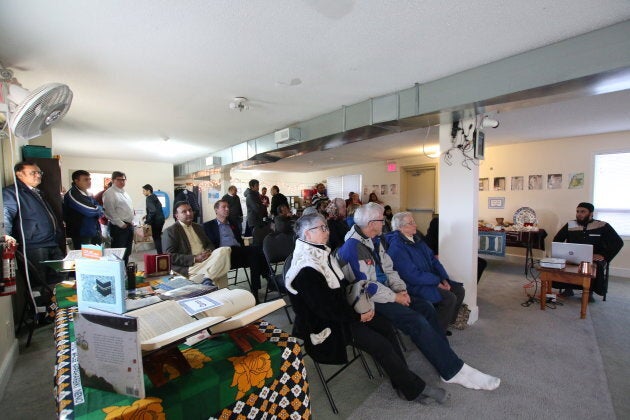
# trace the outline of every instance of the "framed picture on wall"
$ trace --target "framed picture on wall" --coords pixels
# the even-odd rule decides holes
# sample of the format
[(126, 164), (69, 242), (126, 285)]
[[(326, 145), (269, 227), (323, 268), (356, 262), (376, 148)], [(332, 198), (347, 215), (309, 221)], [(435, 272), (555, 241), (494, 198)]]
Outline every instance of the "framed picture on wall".
[(504, 209), (505, 207), (505, 197), (489, 197), (488, 200), (488, 208), (491, 209)]
[(562, 174), (548, 174), (547, 185), (547, 189), (561, 189), (562, 187)]
[(524, 177), (522, 176), (514, 176), (512, 177), (511, 178), (511, 190), (515, 191), (519, 190), (523, 190), (524, 182)]

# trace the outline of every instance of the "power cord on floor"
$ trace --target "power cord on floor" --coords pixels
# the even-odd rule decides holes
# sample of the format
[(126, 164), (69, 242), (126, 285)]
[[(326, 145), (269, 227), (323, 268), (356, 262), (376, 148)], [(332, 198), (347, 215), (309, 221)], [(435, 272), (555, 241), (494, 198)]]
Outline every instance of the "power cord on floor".
[[(523, 287), (528, 298), (528, 299), (520, 304), (524, 307), (528, 307), (534, 304), (540, 304), (540, 299), (536, 296), (539, 296), (538, 288), (539, 284), (539, 274), (534, 265), (529, 267), (529, 273), (532, 277), (532, 280), (525, 284)], [(545, 304), (546, 308), (554, 309), (558, 306), (563, 306), (563, 302), (559, 302), (552, 298), (546, 298), (546, 302)], [(533, 291), (527, 290), (533, 288)]]

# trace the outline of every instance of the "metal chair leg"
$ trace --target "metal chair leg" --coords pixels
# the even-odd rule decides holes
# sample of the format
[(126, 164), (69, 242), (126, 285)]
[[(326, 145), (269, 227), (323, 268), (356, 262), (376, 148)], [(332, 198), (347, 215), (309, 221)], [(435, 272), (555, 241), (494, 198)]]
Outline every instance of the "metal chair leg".
[(320, 366), (319, 363), (313, 360), (316, 370), (324, 388), (326, 394), (332, 410), (335, 414), (338, 414), (338, 410), (335, 403), (329, 388), (327, 384), (327, 381), (324, 376)]

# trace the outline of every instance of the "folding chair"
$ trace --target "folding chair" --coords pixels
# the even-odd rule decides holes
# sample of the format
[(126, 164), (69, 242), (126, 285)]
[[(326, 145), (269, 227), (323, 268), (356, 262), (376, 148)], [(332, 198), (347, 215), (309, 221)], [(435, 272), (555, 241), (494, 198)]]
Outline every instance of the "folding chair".
[[(263, 241), (263, 252), (271, 275), (266, 287), (264, 301), (268, 301), (270, 291), (275, 291), (278, 295), (273, 299), (284, 299), (286, 293), (286, 289), (284, 285), (284, 278), (282, 273), (277, 273), (278, 266), (284, 263), (287, 258), (293, 251), (295, 244), (293, 236), (282, 233), (273, 233), (266, 236)], [(292, 320), (288, 308), (291, 304), (284, 307), (289, 322), (292, 323)]]
[[(342, 364), (334, 364), (327, 362), (321, 362), (305, 351), (304, 353), (312, 359), (317, 373), (321, 381), (323, 386), (332, 410), (336, 414), (338, 414), (338, 410), (331, 391), (328, 385), (331, 381), (349, 367), (355, 360), (360, 360), (362, 365), (370, 379), (374, 379), (374, 377), (361, 350), (351, 345), (352, 351), (352, 357)], [(326, 377), (321, 367), (322, 364), (341, 366), (330, 375), (331, 376)], [(283, 280), (287, 271), (291, 264), (292, 254), (290, 254), (285, 261), (282, 274)], [(304, 338), (294, 327), (292, 335), (302, 341), (301, 346), (304, 348), (303, 344)], [(295, 305), (292, 295), (287, 293), (292, 305)], [(380, 368), (377, 363), (377, 368), (382, 376)]]

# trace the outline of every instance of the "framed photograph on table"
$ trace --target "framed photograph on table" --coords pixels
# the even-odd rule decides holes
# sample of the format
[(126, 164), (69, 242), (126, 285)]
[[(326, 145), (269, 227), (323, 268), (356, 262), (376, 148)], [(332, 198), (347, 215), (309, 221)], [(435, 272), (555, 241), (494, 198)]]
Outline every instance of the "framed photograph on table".
[(505, 197), (489, 197), (488, 200), (488, 208), (491, 209), (504, 209), (505, 207)]

